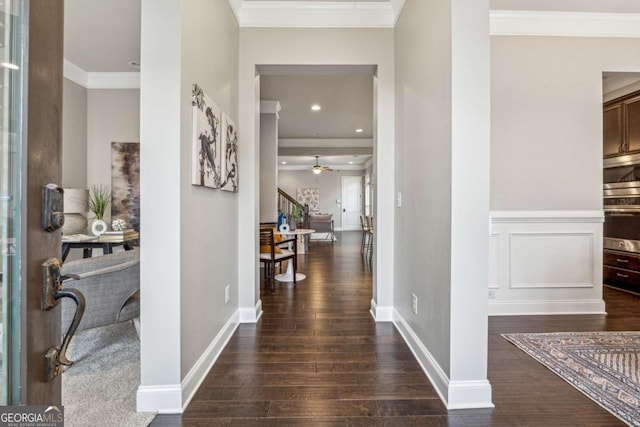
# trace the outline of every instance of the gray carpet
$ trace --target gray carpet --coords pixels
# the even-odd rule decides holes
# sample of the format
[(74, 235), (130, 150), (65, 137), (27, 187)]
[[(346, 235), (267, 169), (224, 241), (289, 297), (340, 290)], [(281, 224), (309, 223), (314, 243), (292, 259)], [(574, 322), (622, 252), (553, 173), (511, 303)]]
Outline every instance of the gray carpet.
[(132, 322), (125, 322), (78, 332), (71, 342), (67, 355), (75, 363), (62, 374), (62, 399), (65, 412), (65, 427), (108, 426), (147, 426), (153, 420), (155, 413), (136, 413), (136, 394), (140, 379), (139, 340)]
[(631, 426), (640, 426), (640, 332), (565, 332), (567, 333), (515, 334), (506, 334), (502, 336), (535, 359), (618, 418)]

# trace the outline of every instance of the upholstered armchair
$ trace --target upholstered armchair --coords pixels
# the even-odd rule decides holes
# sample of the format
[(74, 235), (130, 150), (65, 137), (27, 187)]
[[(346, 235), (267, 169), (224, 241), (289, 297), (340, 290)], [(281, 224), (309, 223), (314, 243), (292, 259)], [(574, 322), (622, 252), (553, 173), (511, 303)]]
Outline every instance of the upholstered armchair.
[[(68, 262), (63, 265), (62, 274), (70, 278), (63, 282), (63, 288), (74, 288), (78, 290), (84, 295), (86, 302), (85, 311), (77, 330), (87, 329), (125, 321), (139, 316), (139, 290), (140, 284), (139, 261), (139, 248), (120, 252)], [(75, 303), (65, 298), (62, 302), (62, 331), (67, 330), (73, 318), (76, 307)]]

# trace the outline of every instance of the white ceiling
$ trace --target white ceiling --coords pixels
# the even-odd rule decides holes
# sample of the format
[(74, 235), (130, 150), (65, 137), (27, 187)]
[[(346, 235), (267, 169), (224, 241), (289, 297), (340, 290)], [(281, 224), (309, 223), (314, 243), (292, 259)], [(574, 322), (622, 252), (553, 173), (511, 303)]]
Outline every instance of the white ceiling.
[(129, 66), (128, 61), (140, 61), (140, 38), (141, 0), (65, 0), (64, 25), (64, 58), (87, 72), (131, 72), (136, 70)]
[[(259, 66), (261, 95), (261, 101), (278, 101), (280, 106), (278, 126), (279, 138), (279, 168), (284, 169), (294, 169), (309, 168), (315, 163), (315, 155), (320, 155), (320, 164), (339, 169), (363, 169), (366, 162), (373, 156), (373, 77), (377, 68), (373, 66), (332, 66), (322, 65), (312, 66), (306, 65), (282, 66)], [(321, 106), (321, 111), (312, 111), (311, 106), (316, 103)], [(355, 129), (362, 129), (363, 133), (358, 133)], [(284, 160), (287, 164), (281, 165)]]
[[(373, 137), (373, 75), (335, 75), (331, 76), (287, 75), (269, 75), (261, 77), (261, 100), (278, 100), (281, 107), (279, 125), (279, 137), (283, 139), (311, 139), (318, 138), (327, 139), (342, 138), (369, 139)], [(311, 111), (312, 104), (318, 104), (323, 108), (319, 111)], [(363, 133), (355, 133), (358, 128), (363, 129)]]

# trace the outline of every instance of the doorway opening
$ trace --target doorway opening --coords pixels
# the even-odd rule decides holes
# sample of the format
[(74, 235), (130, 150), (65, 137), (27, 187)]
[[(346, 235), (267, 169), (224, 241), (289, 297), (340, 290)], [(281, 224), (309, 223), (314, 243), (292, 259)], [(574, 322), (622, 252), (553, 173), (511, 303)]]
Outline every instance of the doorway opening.
[(640, 73), (616, 72), (604, 72), (602, 77), (603, 97), (603, 203), (605, 214), (605, 220), (603, 228), (603, 281), (605, 285), (632, 292), (640, 293), (640, 126)]
[[(284, 221), (298, 229), (303, 228), (316, 230), (298, 239), (298, 271), (304, 271), (311, 253), (329, 242), (340, 242), (342, 238), (352, 239), (343, 233), (357, 234), (355, 241), (361, 242), (361, 217), (365, 210), (365, 176), (370, 190), (375, 184), (376, 92), (376, 66), (281, 65), (256, 66), (260, 77), (256, 79), (260, 95), (260, 162), (259, 224), (275, 224), (277, 228)], [(299, 204), (305, 215), (301, 218), (291, 218), (291, 213), (284, 207)], [(374, 204), (369, 196), (368, 210), (373, 214)], [(282, 282), (275, 289), (289, 287), (292, 283)]]

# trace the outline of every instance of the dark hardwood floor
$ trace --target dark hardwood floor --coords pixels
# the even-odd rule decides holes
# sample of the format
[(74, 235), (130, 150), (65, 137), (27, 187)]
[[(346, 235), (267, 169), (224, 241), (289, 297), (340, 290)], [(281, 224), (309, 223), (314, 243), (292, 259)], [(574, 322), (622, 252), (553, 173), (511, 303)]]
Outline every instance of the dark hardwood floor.
[(273, 295), (262, 287), (263, 316), (257, 325), (241, 324), (182, 416), (161, 415), (155, 418), (153, 426), (439, 426), (616, 426), (624, 424), (548, 370), (502, 338), (499, 334), (514, 332), (637, 330), (640, 324), (640, 297), (607, 288), (605, 294), (609, 315), (491, 317), (489, 323), (489, 376), (493, 389), (494, 409), (447, 411), (397, 331), (390, 323), (374, 323), (369, 313), (371, 294), (371, 272), (359, 253), (360, 234), (338, 233), (338, 243), (317, 242), (311, 243), (311, 253), (299, 258), (299, 270), (308, 276), (294, 288), (292, 284), (277, 284)]

